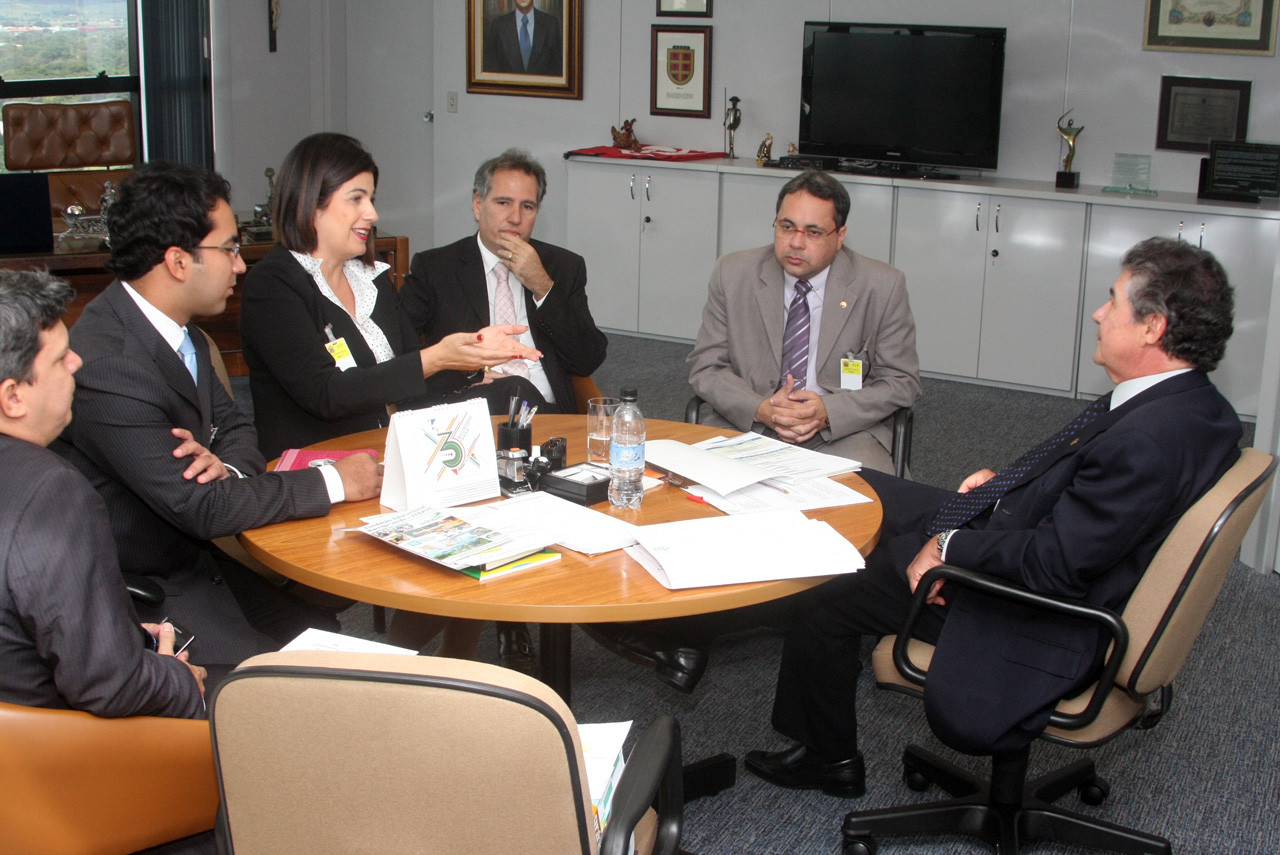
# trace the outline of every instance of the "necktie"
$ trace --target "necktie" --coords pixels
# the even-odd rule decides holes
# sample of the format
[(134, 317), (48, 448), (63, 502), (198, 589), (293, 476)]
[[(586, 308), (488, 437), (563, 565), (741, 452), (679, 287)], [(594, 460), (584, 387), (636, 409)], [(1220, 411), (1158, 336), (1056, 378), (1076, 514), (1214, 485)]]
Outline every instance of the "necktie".
[[(509, 279), (509, 270), (503, 263), (497, 263), (494, 268), (496, 283), (494, 299), (494, 322), (499, 325), (516, 323), (516, 317), (514, 299)], [(525, 360), (512, 360), (501, 366), (502, 371), (507, 374), (528, 378), (530, 373)]]
[(529, 20), (528, 15), (521, 15), (522, 20), (519, 41), (523, 64), (524, 67), (527, 71), (531, 50), (531, 39), (529, 31)]
[(778, 388), (784, 387), (788, 373), (795, 379), (795, 389), (804, 388), (806, 381), (809, 349), (810, 311), (806, 296), (813, 288), (807, 280), (798, 280), (795, 284), (795, 295), (789, 305), (783, 339), (781, 363), (781, 371)]
[(194, 344), (188, 331), (184, 328), (184, 334), (183, 339), (178, 348), (178, 352), (191, 376), (194, 382), (198, 382), (198, 366)]
[(1032, 449), (980, 486), (965, 493), (957, 493), (938, 510), (927, 531), (928, 536), (960, 527), (974, 519), (997, 502), (1012, 488), (1017, 485), (1041, 462), (1065, 445), (1072, 444), (1082, 429), (1100, 415), (1108, 411), (1111, 397), (1109, 393), (1094, 401), (1056, 435)]

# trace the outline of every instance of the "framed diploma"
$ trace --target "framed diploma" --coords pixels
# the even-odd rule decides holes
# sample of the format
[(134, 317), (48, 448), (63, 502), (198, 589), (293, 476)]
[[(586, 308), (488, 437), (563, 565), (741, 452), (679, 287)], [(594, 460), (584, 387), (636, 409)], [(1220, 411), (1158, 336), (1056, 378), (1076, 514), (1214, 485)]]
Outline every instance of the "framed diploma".
[(1147, 50), (1162, 50), (1246, 54), (1274, 56), (1276, 31), (1275, 0), (1147, 0), (1143, 48)]
[(712, 17), (712, 0), (657, 0), (656, 15), (660, 17)]
[(1161, 90), (1156, 148), (1161, 149), (1208, 153), (1210, 141), (1245, 141), (1247, 134), (1251, 81), (1245, 81), (1165, 76), (1161, 80)]
[(708, 118), (710, 114), (711, 26), (684, 26), (652, 25), (650, 115), (660, 115)]

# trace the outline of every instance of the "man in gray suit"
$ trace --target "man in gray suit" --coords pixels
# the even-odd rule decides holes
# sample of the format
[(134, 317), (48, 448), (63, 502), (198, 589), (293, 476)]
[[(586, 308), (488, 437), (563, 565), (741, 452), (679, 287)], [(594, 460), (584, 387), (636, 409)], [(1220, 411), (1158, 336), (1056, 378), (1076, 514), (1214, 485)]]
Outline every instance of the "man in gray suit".
[[(173, 657), (174, 633), (172, 625), (139, 624), (123, 587), (104, 505), (79, 471), (45, 448), (70, 421), (74, 379), (81, 360), (71, 349), (61, 316), (74, 294), (70, 286), (46, 273), (0, 271), (0, 472), (6, 487), (0, 494), (0, 690), (0, 701), (30, 706), (79, 709), (110, 717), (144, 715), (202, 718), (204, 669), (188, 664), (186, 652)], [(157, 653), (143, 648), (146, 634), (158, 639)]]
[(921, 391), (914, 325), (902, 272), (843, 247), (851, 202), (844, 187), (825, 173), (812, 170), (796, 176), (781, 189), (776, 206), (774, 246), (736, 252), (720, 259), (712, 275), (700, 333), (688, 360), (692, 389), (716, 410), (704, 423), (760, 432), (787, 442), (861, 461), (866, 467), (892, 473), (890, 418), (896, 409), (914, 404)]
[[(713, 273), (698, 339), (688, 358), (691, 387), (716, 410), (703, 423), (759, 432), (789, 443), (858, 460), (867, 468), (893, 473), (890, 420), (896, 409), (914, 404), (921, 391), (913, 321), (901, 272), (843, 247), (850, 201), (844, 187), (825, 173), (809, 170), (795, 177), (780, 190), (776, 208), (774, 245), (721, 257)], [(601, 644), (626, 658), (653, 666), (662, 680), (682, 691), (691, 692), (706, 669), (707, 651), (715, 635), (731, 627), (770, 622), (789, 607), (789, 600), (781, 603), (721, 614), (645, 622), (585, 625), (584, 630)]]
[(273, 522), (327, 514), (333, 502), (377, 497), (382, 476), (370, 455), (355, 455), (318, 469), (266, 474), (254, 427), (215, 376), (205, 335), (191, 323), (193, 317), (220, 315), (243, 267), (227, 182), (211, 170), (181, 165), (146, 164), (125, 181), (107, 219), (112, 251), (110, 267), (120, 278), (89, 303), (71, 331), (71, 344), (85, 362), (78, 375), (74, 418), (56, 448), (85, 474), (106, 503), (122, 570), (151, 577), (163, 587), (167, 598), (158, 608), (194, 631), (201, 661), (229, 665), (283, 642), (310, 625), (337, 629), (333, 614), (305, 605), (219, 552), (209, 540)]

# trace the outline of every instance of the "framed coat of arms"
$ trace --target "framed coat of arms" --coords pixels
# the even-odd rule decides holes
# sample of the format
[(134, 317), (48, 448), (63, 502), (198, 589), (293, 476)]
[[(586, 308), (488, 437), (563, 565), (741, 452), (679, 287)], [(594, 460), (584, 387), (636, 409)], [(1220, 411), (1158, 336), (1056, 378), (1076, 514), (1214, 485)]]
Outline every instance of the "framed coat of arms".
[(680, 26), (654, 25), (652, 29), (650, 114), (704, 118), (710, 117), (711, 26)]

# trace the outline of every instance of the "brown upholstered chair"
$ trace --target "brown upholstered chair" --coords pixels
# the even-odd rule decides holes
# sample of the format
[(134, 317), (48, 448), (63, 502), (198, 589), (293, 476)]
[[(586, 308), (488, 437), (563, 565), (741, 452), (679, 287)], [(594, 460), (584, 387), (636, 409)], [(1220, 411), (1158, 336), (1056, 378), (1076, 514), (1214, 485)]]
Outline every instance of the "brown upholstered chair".
[(589, 399), (603, 395), (592, 377), (572, 375), (571, 379), (577, 406), (576, 413), (585, 415), (587, 411), (587, 403)]
[[(1172, 700), (1172, 685), (1208, 614), (1274, 476), (1275, 458), (1256, 449), (1246, 449), (1235, 465), (1183, 515), (1153, 559), (1120, 616), (1098, 607), (1036, 594), (985, 575), (943, 565), (927, 573), (918, 584), (908, 622), (898, 636), (884, 638), (873, 653), (874, 674), (880, 687), (920, 696), (934, 647), (911, 637), (911, 628), (934, 581), (941, 578), (1026, 604), (1096, 621), (1109, 628), (1114, 641), (1097, 683), (1079, 695), (1060, 702), (1042, 738), (1057, 744), (1085, 748), (1101, 744), (1129, 728), (1145, 729), (1154, 726)], [(1046, 838), (1126, 853), (1169, 853), (1168, 840), (1056, 807), (1052, 803), (1074, 789), (1087, 804), (1100, 805), (1110, 791), (1090, 760), (1082, 760), (1029, 782), (1025, 780), (1030, 749), (993, 757), (990, 779), (981, 779), (941, 757), (911, 744), (904, 753), (904, 780), (912, 789), (923, 790), (933, 782), (956, 798), (941, 802), (850, 813), (843, 824), (844, 855), (874, 855), (877, 834), (974, 834), (995, 846), (1001, 855), (1015, 855), (1026, 840)]]
[(13, 855), (122, 855), (213, 829), (218, 802), (208, 722), (158, 717), (101, 718), (86, 712), (34, 708), (0, 703), (0, 851)]
[[(320, 855), (363, 851), (385, 853), (490, 853), (620, 855), (634, 828), (638, 852), (676, 853), (679, 842), (682, 810), (679, 729), (674, 719), (662, 715), (639, 736), (614, 797), (612, 817), (598, 851), (579, 735), (572, 713), (551, 688), (518, 672), (483, 663), (421, 656), (298, 651), (267, 654), (249, 659), (217, 687), (210, 702), (215, 759), (224, 806), (218, 835), (225, 852)], [(658, 798), (658, 813), (648, 808)]]

